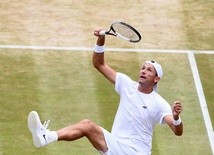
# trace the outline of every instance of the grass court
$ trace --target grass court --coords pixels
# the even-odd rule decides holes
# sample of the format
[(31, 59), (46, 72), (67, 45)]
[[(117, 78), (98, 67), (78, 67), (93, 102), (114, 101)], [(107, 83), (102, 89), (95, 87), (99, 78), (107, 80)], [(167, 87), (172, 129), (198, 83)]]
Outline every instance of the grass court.
[[(214, 56), (213, 52), (214, 46), (213, 32), (214, 24), (214, 4), (212, 0), (192, 0), (182, 1), (158, 0), (148, 1), (130, 0), (118, 2), (111, 0), (107, 1), (93, 0), (82, 1), (54, 0), (25, 0), (21, 1), (3, 0), (0, 3), (0, 88), (0, 154), (40, 154), (55, 155), (59, 154), (86, 155), (93, 155), (98, 154), (86, 138), (73, 142), (57, 142), (40, 149), (34, 147), (30, 133), (27, 127), (27, 115), (32, 110), (36, 110), (39, 114), (42, 121), (51, 119), (50, 130), (56, 130), (65, 126), (79, 122), (83, 119), (88, 118), (110, 131), (117, 108), (119, 98), (111, 84), (99, 73), (93, 67), (91, 60), (93, 52), (88, 49), (92, 48), (97, 38), (93, 36), (93, 30), (97, 28), (107, 29), (114, 19), (123, 19), (138, 29), (142, 36), (142, 41), (136, 44), (132, 44), (112, 37), (106, 37), (106, 47), (111, 49), (106, 52), (106, 62), (117, 70), (124, 73), (137, 80), (140, 67), (145, 60), (157, 60), (163, 67), (164, 75), (159, 84), (159, 92), (171, 105), (176, 100), (181, 100), (184, 109), (181, 115), (184, 125), (184, 133), (182, 137), (175, 137), (168, 126), (156, 126), (154, 134), (152, 151), (153, 155), (212, 155), (212, 151), (195, 84), (187, 51), (181, 52), (187, 50), (193, 50), (212, 124), (214, 124), (213, 91), (214, 82), (212, 78), (214, 74)], [(118, 52), (115, 48), (128, 49), (145, 49), (145, 52)], [(31, 47), (54, 47), (45, 49), (31, 48), (21, 48), (25, 45)], [(172, 50), (177, 52), (159, 52), (156, 50)], [(56, 47), (67, 47), (58, 51)], [(69, 47), (76, 48), (76, 50), (69, 50)], [(4, 48), (8, 45), (14, 48)], [(152, 52), (146, 52), (148, 48)], [(199, 51), (207, 51), (202, 53)]]

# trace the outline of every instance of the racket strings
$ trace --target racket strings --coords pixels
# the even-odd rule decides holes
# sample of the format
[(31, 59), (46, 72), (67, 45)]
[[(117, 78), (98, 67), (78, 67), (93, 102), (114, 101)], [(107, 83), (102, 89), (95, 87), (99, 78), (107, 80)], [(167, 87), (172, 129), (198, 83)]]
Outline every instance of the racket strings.
[(114, 29), (116, 33), (122, 37), (127, 38), (127, 40), (135, 41), (139, 40), (139, 35), (130, 27), (129, 26), (118, 23), (113, 25), (113, 29)]

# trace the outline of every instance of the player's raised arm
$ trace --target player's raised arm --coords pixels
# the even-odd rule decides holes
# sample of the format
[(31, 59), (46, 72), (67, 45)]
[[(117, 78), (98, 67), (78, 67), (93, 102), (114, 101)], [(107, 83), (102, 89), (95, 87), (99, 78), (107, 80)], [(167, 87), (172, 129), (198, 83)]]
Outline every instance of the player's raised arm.
[(105, 63), (104, 54), (105, 35), (99, 35), (99, 32), (102, 30), (94, 30), (94, 35), (98, 37), (97, 40), (97, 41), (94, 47), (93, 60), (93, 64), (95, 68), (107, 78), (110, 82), (114, 84), (115, 82), (116, 75), (116, 71), (114, 70), (109, 66)]

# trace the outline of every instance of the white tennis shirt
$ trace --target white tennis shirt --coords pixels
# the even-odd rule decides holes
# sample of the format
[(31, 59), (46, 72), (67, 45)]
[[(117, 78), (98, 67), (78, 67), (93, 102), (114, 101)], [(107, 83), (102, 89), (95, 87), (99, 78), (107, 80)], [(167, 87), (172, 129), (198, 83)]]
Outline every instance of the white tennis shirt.
[(116, 77), (115, 88), (116, 92), (120, 95), (120, 101), (116, 116), (113, 125), (111, 133), (114, 135), (117, 140), (126, 145), (134, 149), (137, 154), (141, 154), (146, 153), (151, 154), (152, 139), (154, 126), (158, 123), (163, 124), (164, 122), (163, 117), (167, 115), (172, 115), (172, 111), (170, 105), (158, 94), (154, 91), (149, 94), (145, 94), (138, 91), (138, 82), (132, 80), (126, 75), (121, 73), (117, 73)]

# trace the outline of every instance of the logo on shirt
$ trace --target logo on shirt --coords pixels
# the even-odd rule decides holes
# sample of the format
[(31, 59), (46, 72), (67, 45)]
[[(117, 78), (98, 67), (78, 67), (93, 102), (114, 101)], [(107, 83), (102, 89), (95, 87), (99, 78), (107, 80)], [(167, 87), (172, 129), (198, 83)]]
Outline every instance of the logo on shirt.
[(142, 106), (143, 109), (147, 109), (147, 106)]

